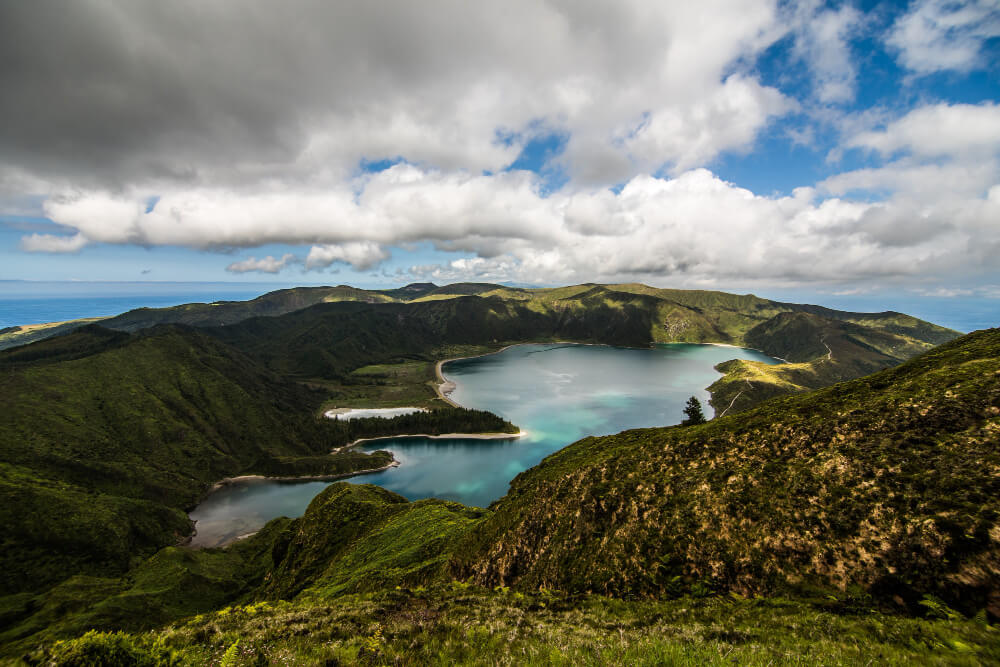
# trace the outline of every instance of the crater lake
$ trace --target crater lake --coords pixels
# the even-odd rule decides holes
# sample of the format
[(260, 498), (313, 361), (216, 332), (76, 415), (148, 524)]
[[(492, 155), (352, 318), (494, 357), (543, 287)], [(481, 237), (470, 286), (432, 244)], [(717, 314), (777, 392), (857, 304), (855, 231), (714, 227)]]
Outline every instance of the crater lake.
[[(773, 364), (781, 362), (755, 350), (727, 346), (675, 343), (640, 349), (574, 344), (521, 344), (490, 355), (449, 361), (441, 367), (445, 378), (457, 385), (449, 398), (464, 407), (493, 411), (527, 432), (519, 438), (499, 440), (467, 439), (386, 438), (359, 447), (363, 451), (390, 450), (401, 465), (381, 472), (349, 478), (350, 482), (377, 484), (413, 500), (434, 496), (484, 508), (505, 494), (513, 477), (570, 443), (590, 435), (607, 435), (633, 428), (678, 424), (684, 417), (682, 409), (689, 396), (697, 396), (710, 415), (708, 386), (722, 375), (713, 366), (735, 357)], [(208, 496), (189, 516), (198, 523), (192, 546), (216, 546), (257, 530), (273, 517), (299, 517), (328, 481), (247, 480), (228, 485)]]

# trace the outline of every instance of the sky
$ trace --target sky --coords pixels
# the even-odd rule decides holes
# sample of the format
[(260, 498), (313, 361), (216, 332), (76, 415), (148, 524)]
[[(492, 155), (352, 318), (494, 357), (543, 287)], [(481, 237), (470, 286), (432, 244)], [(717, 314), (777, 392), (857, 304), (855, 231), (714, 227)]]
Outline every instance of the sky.
[(848, 295), (893, 290), (919, 296), (1000, 297), (1000, 1), (845, 2), (741, 0), (687, 2), (554, 0), (241, 3), (229, 0), (0, 2), (0, 280), (224, 281), (391, 286), (413, 282), (484, 281), (528, 285), (639, 281), (655, 286)]

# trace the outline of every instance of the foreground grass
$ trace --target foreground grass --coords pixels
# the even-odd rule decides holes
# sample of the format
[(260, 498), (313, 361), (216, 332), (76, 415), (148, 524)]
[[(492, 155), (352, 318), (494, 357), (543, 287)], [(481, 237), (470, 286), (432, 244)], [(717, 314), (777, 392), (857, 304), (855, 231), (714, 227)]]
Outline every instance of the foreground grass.
[(984, 623), (957, 617), (927, 620), (886, 615), (873, 611), (854, 611), (832, 600), (824, 604), (771, 599), (715, 598), (656, 601), (625, 601), (595, 596), (567, 597), (543, 591), (528, 595), (504, 589), (492, 591), (457, 583), (431, 590), (402, 590), (324, 601), (259, 603), (198, 616), (155, 632), (134, 635), (93, 633), (80, 639), (54, 644), (30, 657), (53, 664), (77, 664), (84, 654), (96, 658), (104, 651), (130, 651), (154, 664), (233, 665), (399, 664), (568, 665), (634, 664), (780, 665), (825, 664), (982, 664), (1000, 661), (1000, 632)]

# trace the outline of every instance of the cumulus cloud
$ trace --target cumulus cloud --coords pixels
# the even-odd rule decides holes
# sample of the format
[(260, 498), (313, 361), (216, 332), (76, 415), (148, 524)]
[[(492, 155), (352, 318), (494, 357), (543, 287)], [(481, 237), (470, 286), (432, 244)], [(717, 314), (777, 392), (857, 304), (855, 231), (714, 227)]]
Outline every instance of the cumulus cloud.
[(982, 56), (982, 48), (986, 40), (1000, 36), (1000, 8), (994, 0), (967, 0), (963, 2), (954, 2), (950, 0), (921, 0), (913, 3), (909, 11), (896, 21), (886, 37), (886, 43), (898, 52), (899, 61), (905, 67), (919, 74), (948, 70), (968, 71), (974, 69), (993, 66), (995, 63), (985, 62)]
[(355, 270), (362, 271), (374, 268), (390, 257), (390, 253), (375, 243), (366, 241), (316, 246), (311, 248), (305, 262), (307, 270), (325, 268), (336, 262), (350, 264)]
[(859, 129), (845, 139), (844, 147), (866, 150), (892, 160), (883, 165), (846, 172), (830, 177), (820, 184), (821, 188), (834, 194), (842, 195), (855, 190), (886, 191), (921, 200), (971, 198), (980, 197), (1000, 181), (1000, 104), (985, 102), (978, 105), (960, 104), (935, 104), (917, 108), (877, 129)]
[(875, 150), (884, 155), (890, 155), (899, 151), (930, 157), (964, 155), (971, 153), (979, 155), (996, 153), (1000, 147), (1000, 104), (985, 102), (977, 105), (965, 104), (938, 104), (923, 106), (890, 123), (883, 129), (860, 132), (847, 139), (846, 146)]
[[(994, 268), (999, 251), (995, 221), (1000, 204), (997, 105), (930, 105), (876, 126), (872, 115), (855, 114), (843, 148), (869, 151), (877, 165), (836, 176), (787, 196), (761, 196), (723, 180), (703, 167), (732, 152), (750, 151), (772, 122), (802, 109), (829, 111), (854, 97), (859, 73), (850, 51), (865, 18), (848, 3), (834, 8), (814, 0), (788, 4), (765, 0), (704, 0), (697, 2), (517, 0), (501, 3), (333, 3), (305, 0), (248, 9), (238, 2), (112, 3), (84, 0), (68, 4), (8, 3), (0, 10), (0, 202), (26, 201), (68, 230), (68, 235), (30, 234), (21, 243), (28, 252), (73, 252), (93, 243), (227, 250), (287, 243), (310, 251), (231, 262), (228, 271), (276, 273), (296, 264), (318, 271), (338, 263), (363, 271), (386, 265), (392, 248), (418, 243), (468, 255), (450, 262), (404, 269), (413, 276), (546, 283), (586, 280), (641, 280), (711, 286), (727, 281), (809, 282)], [(755, 60), (783, 36), (810, 72), (812, 87), (801, 102), (761, 80)], [(509, 169), (526, 145), (546, 133), (565, 138), (564, 150), (544, 166), (567, 176), (567, 184), (550, 194), (536, 173)], [(952, 21), (962, 34), (987, 34), (949, 4), (918, 2), (908, 16), (932, 11), (939, 32)], [(882, 202), (848, 200), (857, 189), (886, 191)], [(386, 159), (399, 163), (373, 174), (360, 165)], [(806, 126), (795, 135), (800, 143), (823, 143)]]
[(745, 73), (733, 76), (777, 37), (778, 16), (772, 0), (705, 0), (694, 5), (627, 0), (618, 3), (515, 0), (498, 4), (437, 0), (426, 6), (408, 2), (351, 5), (304, 0), (247, 9), (239, 2), (110, 3), (82, 0), (58, 7), (44, 3), (6, 3), (0, 18), (0, 118), (0, 167), (43, 182), (53, 192), (74, 187), (114, 191), (132, 185), (168, 189), (172, 186), (252, 187), (267, 182), (337, 184), (355, 172), (360, 161), (396, 157), (440, 170), (497, 171), (511, 164), (540, 127), (567, 134), (570, 177), (614, 183), (661, 164), (681, 169), (747, 145), (772, 117), (790, 108), (782, 94)]
[(276, 274), (290, 264), (300, 261), (293, 254), (287, 253), (280, 258), (276, 258), (269, 255), (263, 258), (259, 259), (252, 257), (236, 262), (232, 263), (226, 267), (226, 271), (237, 273), (258, 272), (263, 273)]
[(795, 55), (806, 63), (813, 75), (814, 93), (822, 103), (840, 103), (850, 101), (855, 94), (857, 72), (851, 57), (850, 44), (862, 22), (863, 15), (850, 4), (845, 4), (837, 8), (826, 7), (817, 0), (806, 0), (795, 5), (788, 22), (793, 26)]
[[(921, 198), (899, 193), (885, 202), (857, 202), (837, 197), (822, 199), (810, 187), (797, 190), (790, 196), (765, 197), (728, 183), (705, 169), (690, 170), (672, 177), (635, 176), (617, 193), (600, 187), (542, 195), (534, 178), (525, 173), (478, 175), (427, 170), (411, 165), (398, 165), (337, 191), (309, 190), (241, 196), (216, 190), (170, 193), (148, 211), (124, 201), (108, 205), (105, 193), (78, 200), (82, 210), (134, 211), (133, 218), (119, 220), (117, 240), (101, 229), (104, 241), (156, 243), (202, 247), (252, 245), (264, 242), (313, 244), (304, 266), (316, 270), (341, 261), (361, 271), (376, 267), (389, 257), (387, 246), (424, 241), (439, 248), (476, 255), (443, 265), (414, 270), (436, 280), (471, 278), (541, 283), (581, 280), (672, 280), (705, 285), (742, 279), (790, 283), (880, 277), (900, 278), (931, 270), (946, 272), (994, 267), (1000, 252), (1000, 185), (991, 186), (986, 194), (970, 192)], [(91, 222), (66, 200), (54, 214), (62, 224), (78, 229), (83, 240), (90, 238)], [(889, 186), (889, 171), (828, 181), (824, 193), (851, 189), (866, 178), (880, 177)], [(247, 267), (280, 268), (276, 259), (248, 262)], [(978, 188), (995, 174), (996, 166), (975, 177)], [(941, 172), (932, 172), (908, 185), (941, 179)]]
[(59, 235), (34, 233), (21, 238), (21, 248), (28, 252), (61, 253), (76, 253), (89, 243), (88, 239), (80, 232), (73, 235)]
[(771, 116), (781, 115), (795, 108), (796, 104), (775, 89), (762, 86), (757, 82), (735, 74), (726, 79), (722, 86), (705, 99), (687, 108), (667, 108), (645, 115), (635, 128), (631, 128), (618, 139), (627, 152), (632, 164), (638, 165), (644, 173), (654, 171), (669, 157), (674, 171), (678, 172), (705, 163), (724, 150), (735, 150), (748, 148)]

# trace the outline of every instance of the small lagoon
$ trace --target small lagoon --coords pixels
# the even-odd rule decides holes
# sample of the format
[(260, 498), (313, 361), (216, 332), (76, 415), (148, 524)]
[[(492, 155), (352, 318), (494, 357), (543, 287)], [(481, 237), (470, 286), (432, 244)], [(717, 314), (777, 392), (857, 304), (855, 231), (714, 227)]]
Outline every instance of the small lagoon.
[[(450, 397), (461, 406), (493, 411), (527, 431), (525, 437), (509, 440), (398, 438), (381, 440), (362, 447), (362, 451), (390, 450), (402, 465), (378, 473), (351, 478), (351, 482), (377, 484), (411, 499), (438, 497), (484, 507), (506, 494), (511, 479), (548, 455), (585, 436), (613, 434), (627, 429), (680, 423), (685, 402), (692, 394), (701, 400), (707, 416), (712, 413), (706, 388), (721, 375), (712, 367), (723, 361), (736, 358), (781, 363), (755, 350), (714, 345), (666, 344), (643, 350), (571, 344), (530, 344), (514, 346), (495, 354), (447, 362), (442, 369), (446, 378), (457, 385)], [(189, 515), (198, 522), (194, 546), (212, 546), (251, 532), (276, 516), (301, 516), (313, 497), (331, 482), (284, 482), (258, 480), (232, 484), (212, 494)]]

